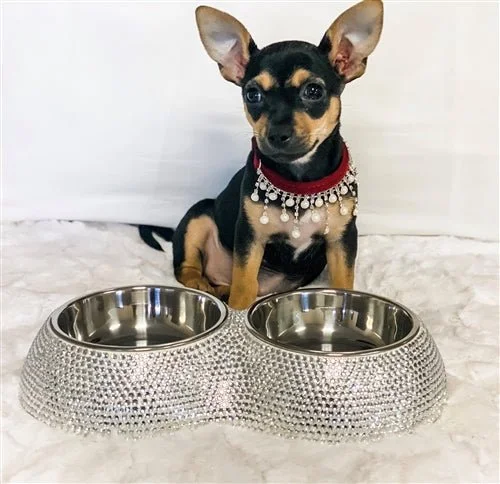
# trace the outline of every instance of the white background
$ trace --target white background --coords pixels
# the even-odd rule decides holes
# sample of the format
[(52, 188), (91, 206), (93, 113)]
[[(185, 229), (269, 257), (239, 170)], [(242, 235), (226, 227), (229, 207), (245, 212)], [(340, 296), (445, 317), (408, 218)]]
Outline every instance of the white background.
[[(67, 3), (12, 3), (3, 5), (3, 217), (7, 220), (56, 218), (175, 225), (190, 205), (200, 198), (215, 196), (246, 159), (251, 133), (244, 116), (238, 87), (224, 81), (202, 47), (194, 22), (195, 3)], [(365, 76), (348, 85), (343, 95), (342, 130), (360, 170), (361, 198), (359, 225), (362, 233), (447, 234), (498, 239), (498, 7), (496, 3), (422, 2), (386, 2), (385, 26), (379, 46), (370, 59)], [(298, 39), (318, 43), (327, 27), (351, 3), (341, 2), (263, 3), (221, 2), (209, 4), (230, 12), (247, 26), (258, 46), (285, 39)]]

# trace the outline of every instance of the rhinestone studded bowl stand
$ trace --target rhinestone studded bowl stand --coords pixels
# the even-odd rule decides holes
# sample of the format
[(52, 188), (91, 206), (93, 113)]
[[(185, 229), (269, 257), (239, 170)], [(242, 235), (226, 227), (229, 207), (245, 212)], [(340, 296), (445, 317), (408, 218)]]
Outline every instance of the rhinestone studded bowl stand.
[(159, 349), (152, 348), (136, 352), (86, 348), (62, 339), (54, 330), (48, 319), (39, 331), (29, 351), (22, 370), (20, 385), (20, 403), (29, 414), (52, 427), (79, 434), (122, 434), (134, 439), (214, 421), (233, 419), (235, 410), (227, 403), (233, 401), (237, 386), (230, 386), (229, 382), (235, 379), (233, 366), (226, 361), (238, 361), (239, 345), (234, 344), (230, 326), (226, 321), (211, 334), (199, 340), (171, 348)]
[(20, 400), (28, 413), (49, 425), (75, 433), (104, 435), (117, 433), (136, 438), (217, 421), (224, 422), (282, 436), (334, 443), (377, 440), (385, 434), (407, 432), (419, 424), (433, 422), (439, 417), (446, 400), (446, 375), (440, 353), (424, 325), (407, 344), (378, 355), (349, 355), (335, 359), (303, 355), (266, 344), (252, 335), (245, 327), (246, 311), (230, 311), (228, 320), (210, 336), (200, 341), (168, 350), (127, 353), (87, 349), (62, 340), (46, 322), (32, 344), (21, 375)]
[(349, 167), (347, 172), (341, 180), (333, 186), (320, 192), (311, 194), (297, 194), (282, 189), (274, 185), (263, 172), (260, 160), (256, 170), (257, 176), (254, 190), (250, 198), (255, 203), (263, 202), (263, 211), (259, 220), (264, 226), (270, 222), (268, 211), (269, 202), (280, 199), (282, 208), (280, 219), (282, 223), (287, 223), (293, 216), (293, 227), (291, 233), (292, 238), (298, 239), (301, 235), (299, 220), (300, 209), (312, 211), (310, 219), (315, 224), (322, 222), (318, 209), (325, 207), (326, 213), (323, 232), (326, 236), (330, 232), (328, 214), (331, 205), (338, 205), (339, 213), (343, 216), (348, 215), (348, 210), (344, 203), (344, 198), (350, 194), (354, 199), (354, 207), (351, 215), (358, 216), (358, 199), (356, 190), (357, 182), (357, 170), (352, 161), (349, 151), (346, 146), (349, 157)]
[(384, 435), (409, 432), (418, 425), (436, 421), (442, 413), (447, 394), (445, 368), (439, 352), (428, 330), (422, 325), (413, 338), (404, 345), (378, 354), (347, 355), (337, 358), (302, 354), (267, 344), (243, 329), (247, 315), (244, 311), (233, 315), (240, 323), (233, 331), (240, 331), (245, 343), (242, 348), (245, 355), (243, 360), (248, 362), (247, 370), (238, 381), (240, 398), (235, 403), (244, 418), (236, 422), (254, 429), (288, 438), (298, 438), (330, 443), (338, 443), (380, 440)]

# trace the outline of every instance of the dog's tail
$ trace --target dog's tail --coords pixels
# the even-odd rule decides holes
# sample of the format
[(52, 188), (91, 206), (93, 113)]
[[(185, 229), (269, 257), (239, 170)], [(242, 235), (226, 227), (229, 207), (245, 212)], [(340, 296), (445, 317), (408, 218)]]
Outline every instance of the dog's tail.
[(145, 225), (139, 225), (138, 228), (141, 239), (149, 246), (156, 250), (163, 251), (163, 248), (153, 235), (154, 233), (158, 235), (164, 239), (168, 242), (171, 242), (173, 237), (174, 231), (172, 228), (167, 228), (155, 226)]

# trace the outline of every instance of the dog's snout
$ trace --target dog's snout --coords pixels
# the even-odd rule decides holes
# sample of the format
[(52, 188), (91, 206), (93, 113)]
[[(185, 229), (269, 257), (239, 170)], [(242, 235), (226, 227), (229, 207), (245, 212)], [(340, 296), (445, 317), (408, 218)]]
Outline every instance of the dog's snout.
[(269, 142), (273, 147), (278, 148), (286, 146), (292, 138), (293, 134), (293, 129), (291, 126), (283, 125), (276, 126), (270, 127), (267, 136)]

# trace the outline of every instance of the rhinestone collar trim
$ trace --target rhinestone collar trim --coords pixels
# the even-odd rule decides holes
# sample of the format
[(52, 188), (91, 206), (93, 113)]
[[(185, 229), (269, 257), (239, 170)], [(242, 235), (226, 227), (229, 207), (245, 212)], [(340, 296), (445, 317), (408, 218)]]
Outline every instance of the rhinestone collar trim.
[(353, 217), (358, 215), (358, 200), (356, 191), (354, 186), (357, 185), (357, 170), (352, 161), (347, 145), (344, 142), (343, 151), (343, 156), (340, 166), (335, 172), (320, 180), (313, 182), (292, 182), (283, 178), (278, 174), (262, 164), (259, 158), (255, 141), (253, 138), (253, 163), (257, 176), (254, 190), (250, 197), (253, 202), (258, 203), (263, 201), (263, 212), (259, 220), (261, 224), (266, 225), (270, 222), (268, 211), (269, 201), (275, 201), (280, 197), (282, 210), (280, 217), (281, 222), (285, 224), (293, 217), (293, 227), (291, 233), (292, 238), (297, 239), (301, 236), (299, 220), (300, 209), (311, 211), (310, 221), (318, 224), (321, 220), (321, 216), (317, 209), (324, 207), (326, 211), (324, 231), (325, 235), (329, 233), (329, 213), (330, 205), (338, 205), (339, 212), (343, 217), (349, 213), (343, 202), (344, 197), (349, 194), (354, 198), (354, 207), (352, 211)]

